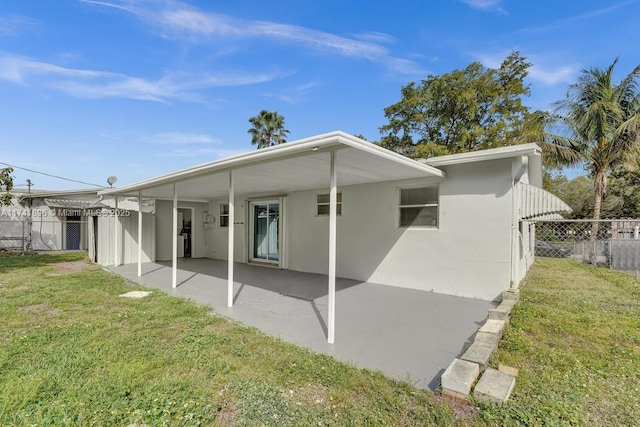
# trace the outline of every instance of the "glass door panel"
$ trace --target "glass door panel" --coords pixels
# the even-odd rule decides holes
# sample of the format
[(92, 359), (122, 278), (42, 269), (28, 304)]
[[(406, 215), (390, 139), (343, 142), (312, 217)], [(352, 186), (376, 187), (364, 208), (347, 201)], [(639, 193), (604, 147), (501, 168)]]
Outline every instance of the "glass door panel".
[(254, 220), (253, 225), (253, 258), (258, 259), (267, 260), (268, 224), (268, 213), (266, 205), (253, 205), (253, 216)]
[(268, 260), (277, 261), (279, 260), (279, 204), (276, 203), (268, 205), (268, 255)]
[(251, 202), (252, 228), (251, 259), (268, 262), (278, 263), (279, 259), (279, 203), (270, 201), (268, 202)]

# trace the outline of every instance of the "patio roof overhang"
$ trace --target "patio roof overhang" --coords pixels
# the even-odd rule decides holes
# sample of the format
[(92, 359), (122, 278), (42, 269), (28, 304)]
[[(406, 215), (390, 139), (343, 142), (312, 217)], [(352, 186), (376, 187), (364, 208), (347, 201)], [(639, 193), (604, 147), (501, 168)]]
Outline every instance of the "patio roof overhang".
[[(443, 178), (444, 172), (432, 166), (412, 160), (342, 132), (337, 131), (204, 164), (123, 187), (101, 191), (100, 196), (114, 196), (117, 219), (118, 198), (137, 197), (140, 206), (145, 198), (173, 199), (172, 288), (177, 287), (177, 266), (178, 200), (205, 201), (220, 199), (228, 201), (228, 216), (235, 219), (235, 200), (239, 197), (285, 194), (289, 192), (323, 188), (329, 191), (329, 222), (328, 303), (327, 339), (329, 343), (334, 343), (337, 219), (337, 187), (341, 186), (428, 177)], [(227, 254), (228, 307), (233, 307), (235, 226), (227, 228), (228, 249)], [(143, 215), (138, 215), (138, 276), (141, 276), (142, 219)], [(114, 227), (114, 265), (118, 266), (118, 219)]]
[(144, 198), (172, 199), (174, 183), (181, 200), (205, 201), (228, 197), (229, 185), (229, 171), (234, 170), (235, 192), (236, 196), (251, 194), (273, 194), (329, 187), (331, 151), (336, 151), (336, 167), (339, 186), (428, 177), (444, 177), (445, 173), (435, 167), (415, 161), (340, 131), (336, 131), (211, 162), (118, 188), (102, 190), (99, 194), (104, 195), (137, 197), (142, 190)]

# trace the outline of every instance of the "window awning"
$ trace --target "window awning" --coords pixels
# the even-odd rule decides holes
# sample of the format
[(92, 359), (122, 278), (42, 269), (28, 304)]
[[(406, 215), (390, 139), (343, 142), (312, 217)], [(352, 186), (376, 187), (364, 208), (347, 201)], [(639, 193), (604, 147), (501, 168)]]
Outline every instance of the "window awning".
[(534, 220), (555, 219), (562, 218), (561, 214), (573, 211), (570, 206), (558, 197), (547, 191), (534, 186), (522, 183), (518, 183), (516, 187), (517, 208), (518, 220)]

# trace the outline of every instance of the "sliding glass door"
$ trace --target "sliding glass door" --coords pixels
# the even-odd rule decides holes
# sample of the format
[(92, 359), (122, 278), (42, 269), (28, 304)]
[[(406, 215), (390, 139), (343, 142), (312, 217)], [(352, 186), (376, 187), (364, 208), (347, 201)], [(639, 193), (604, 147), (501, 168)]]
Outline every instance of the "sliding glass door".
[(256, 261), (273, 263), (278, 264), (280, 257), (280, 203), (276, 200), (270, 200), (268, 201), (261, 201), (251, 202), (250, 206), (251, 224), (251, 236), (250, 259)]

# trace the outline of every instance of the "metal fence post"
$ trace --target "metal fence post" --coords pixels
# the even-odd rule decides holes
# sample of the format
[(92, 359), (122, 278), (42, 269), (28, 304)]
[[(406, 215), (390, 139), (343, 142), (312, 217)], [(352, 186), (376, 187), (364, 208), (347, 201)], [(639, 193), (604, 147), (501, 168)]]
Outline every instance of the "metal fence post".
[(639, 263), (638, 256), (638, 244), (640, 244), (640, 240), (637, 240), (637, 239), (633, 241), (634, 245), (636, 248), (636, 255), (633, 261), (633, 266), (635, 267), (636, 271), (636, 280), (638, 277), (638, 261)]
[(22, 223), (22, 256), (25, 256), (25, 243), (26, 245), (25, 236), (25, 220), (23, 220)]

